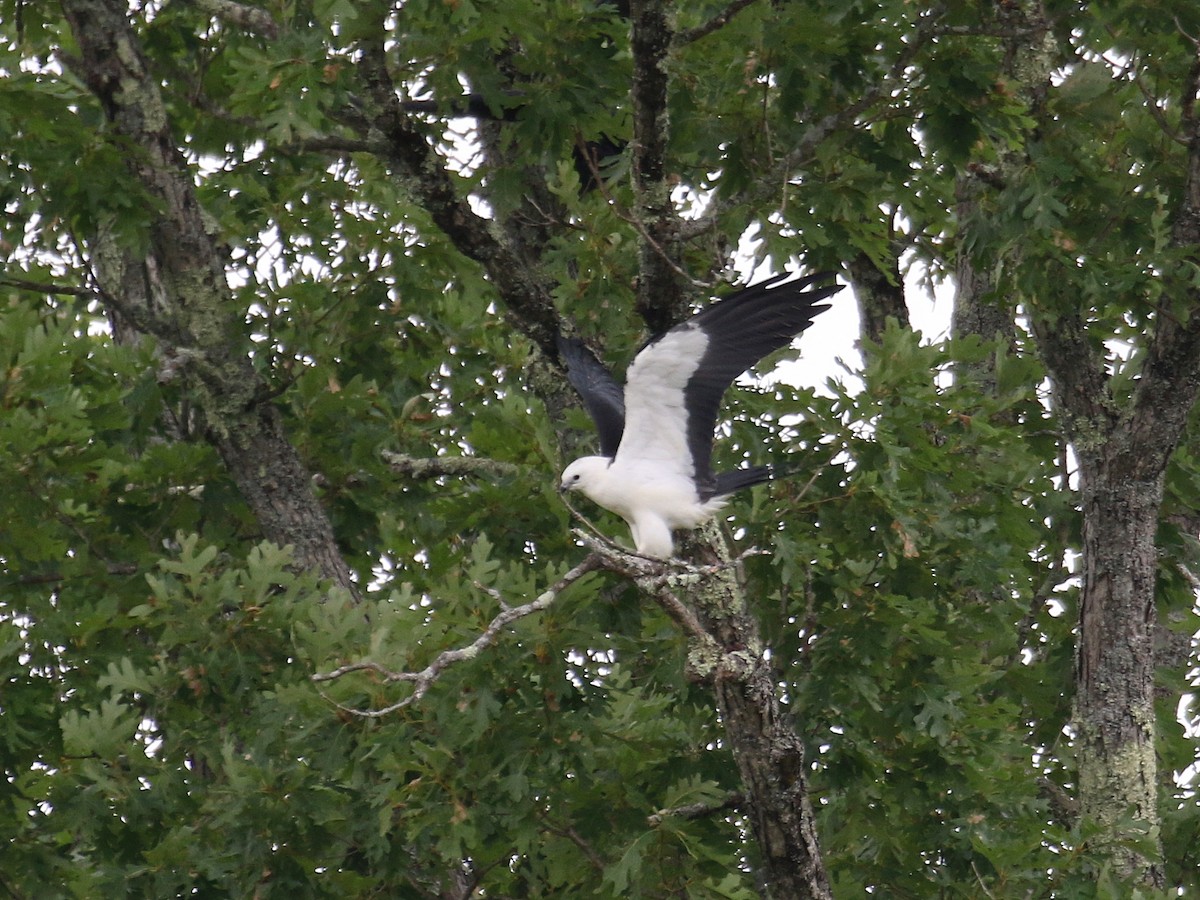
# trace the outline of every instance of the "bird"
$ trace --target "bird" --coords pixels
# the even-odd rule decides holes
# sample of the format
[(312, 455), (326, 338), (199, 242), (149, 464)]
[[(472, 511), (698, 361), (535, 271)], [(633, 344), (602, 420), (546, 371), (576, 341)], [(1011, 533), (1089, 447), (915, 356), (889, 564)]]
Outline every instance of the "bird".
[(785, 346), (829, 306), (820, 302), (842, 289), (827, 271), (794, 280), (787, 271), (721, 299), (676, 326), (648, 340), (628, 366), (624, 388), (579, 338), (558, 336), (557, 347), (570, 381), (597, 427), (601, 454), (577, 458), (561, 472), (560, 492), (576, 491), (627, 521), (637, 554), (662, 561), (674, 556), (674, 531), (696, 529), (723, 508), (732, 492), (770, 480), (776, 471), (767, 464), (713, 474), (710, 463), (715, 429), (723, 395), (736, 378), (768, 354)]

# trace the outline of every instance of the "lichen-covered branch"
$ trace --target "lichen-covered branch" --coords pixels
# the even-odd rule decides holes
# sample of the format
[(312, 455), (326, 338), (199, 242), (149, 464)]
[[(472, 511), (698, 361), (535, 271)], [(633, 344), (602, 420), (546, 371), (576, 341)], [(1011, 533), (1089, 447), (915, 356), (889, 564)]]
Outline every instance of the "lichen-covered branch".
[(416, 457), (385, 450), (380, 453), (394, 474), (419, 480), (443, 477), (461, 478), (466, 477), (509, 477), (521, 471), (519, 466), (499, 460), (476, 457)]
[(726, 812), (732, 809), (738, 809), (745, 803), (745, 797), (743, 793), (734, 791), (717, 800), (711, 801), (701, 801), (676, 807), (661, 809), (648, 817), (648, 824), (652, 827), (657, 827), (669, 818), (690, 819), (702, 818)]
[(130, 330), (154, 336), (162, 351), (182, 360), (202, 418), (203, 434), (217, 449), (268, 541), (292, 546), (297, 563), (354, 592), (354, 582), (336, 544), (330, 523), (313, 492), (310, 476), (287, 437), (278, 411), (265, 399), (269, 392), (252, 365), (242, 333), (244, 310), (236, 308), (226, 277), (227, 259), (199, 204), (190, 168), (175, 141), (156, 75), (152, 72), (128, 18), (127, 4), (110, 0), (65, 0), (63, 7), (80, 51), (73, 64), (98, 101), (117, 136), (130, 147), (123, 155), (132, 181), (153, 203), (153, 219), (146, 231), (147, 251), (136, 251), (105, 232), (93, 236), (90, 250), (97, 292)]
[(752, 825), (761, 856), (766, 897), (832, 898), (831, 890), (819, 847), (813, 810), (809, 799), (803, 741), (781, 711), (775, 687), (781, 680), (767, 659), (757, 623), (749, 611), (739, 576), (740, 558), (732, 558), (717, 527), (712, 524), (684, 538), (683, 547), (699, 564), (648, 560), (587, 537), (583, 538), (607, 568), (632, 578), (644, 592), (653, 597), (689, 637), (689, 676), (711, 686), (730, 749), (738, 766), (745, 801), (739, 806)]
[(218, 19), (253, 33), (257, 33), (272, 39), (278, 37), (279, 27), (267, 10), (230, 0), (192, 0), (196, 7)]

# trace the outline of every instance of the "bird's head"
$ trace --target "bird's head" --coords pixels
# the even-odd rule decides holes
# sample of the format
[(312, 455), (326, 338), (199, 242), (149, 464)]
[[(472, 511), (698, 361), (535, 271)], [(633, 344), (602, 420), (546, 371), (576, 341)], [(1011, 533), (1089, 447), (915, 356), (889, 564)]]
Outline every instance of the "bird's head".
[(611, 458), (600, 456), (588, 456), (575, 460), (563, 472), (559, 487), (559, 492), (574, 491), (580, 491), (591, 497), (590, 489), (594, 487), (607, 471), (612, 462)]

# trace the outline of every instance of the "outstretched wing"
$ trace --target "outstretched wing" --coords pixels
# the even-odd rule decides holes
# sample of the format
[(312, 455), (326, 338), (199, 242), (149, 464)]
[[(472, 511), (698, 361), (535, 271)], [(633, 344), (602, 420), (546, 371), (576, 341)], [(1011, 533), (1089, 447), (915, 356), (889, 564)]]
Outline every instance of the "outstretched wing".
[(625, 392), (626, 424), (619, 455), (626, 460), (649, 460), (694, 479), (701, 496), (712, 496), (714, 488), (710, 465), (713, 435), (723, 394), (735, 378), (763, 357), (789, 343), (794, 336), (803, 331), (826, 306), (817, 304), (840, 289), (835, 283), (812, 287), (834, 276), (824, 273), (797, 280), (787, 273), (752, 286), (710, 306), (647, 345), (630, 365)]
[(625, 426), (624, 391), (608, 370), (580, 340), (558, 336), (558, 352), (566, 364), (568, 380), (576, 390), (597, 427), (602, 456), (614, 457), (621, 442)]

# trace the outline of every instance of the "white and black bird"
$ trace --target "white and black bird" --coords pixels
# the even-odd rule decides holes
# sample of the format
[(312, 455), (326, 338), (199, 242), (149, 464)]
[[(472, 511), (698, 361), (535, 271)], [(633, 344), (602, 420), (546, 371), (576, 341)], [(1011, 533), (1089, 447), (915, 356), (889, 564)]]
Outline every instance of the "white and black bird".
[(621, 516), (629, 524), (638, 554), (666, 559), (674, 553), (673, 530), (696, 528), (722, 508), (732, 492), (772, 479), (772, 466), (761, 465), (714, 474), (710, 466), (713, 440), (722, 395), (738, 376), (768, 354), (787, 345), (827, 306), (817, 304), (841, 289), (827, 272), (796, 280), (788, 273), (752, 286), (711, 305), (684, 322), (647, 342), (630, 364), (624, 389), (580, 340), (559, 337), (559, 350), (571, 381), (598, 428), (601, 455), (577, 458), (563, 471), (560, 491), (577, 490), (599, 505)]

